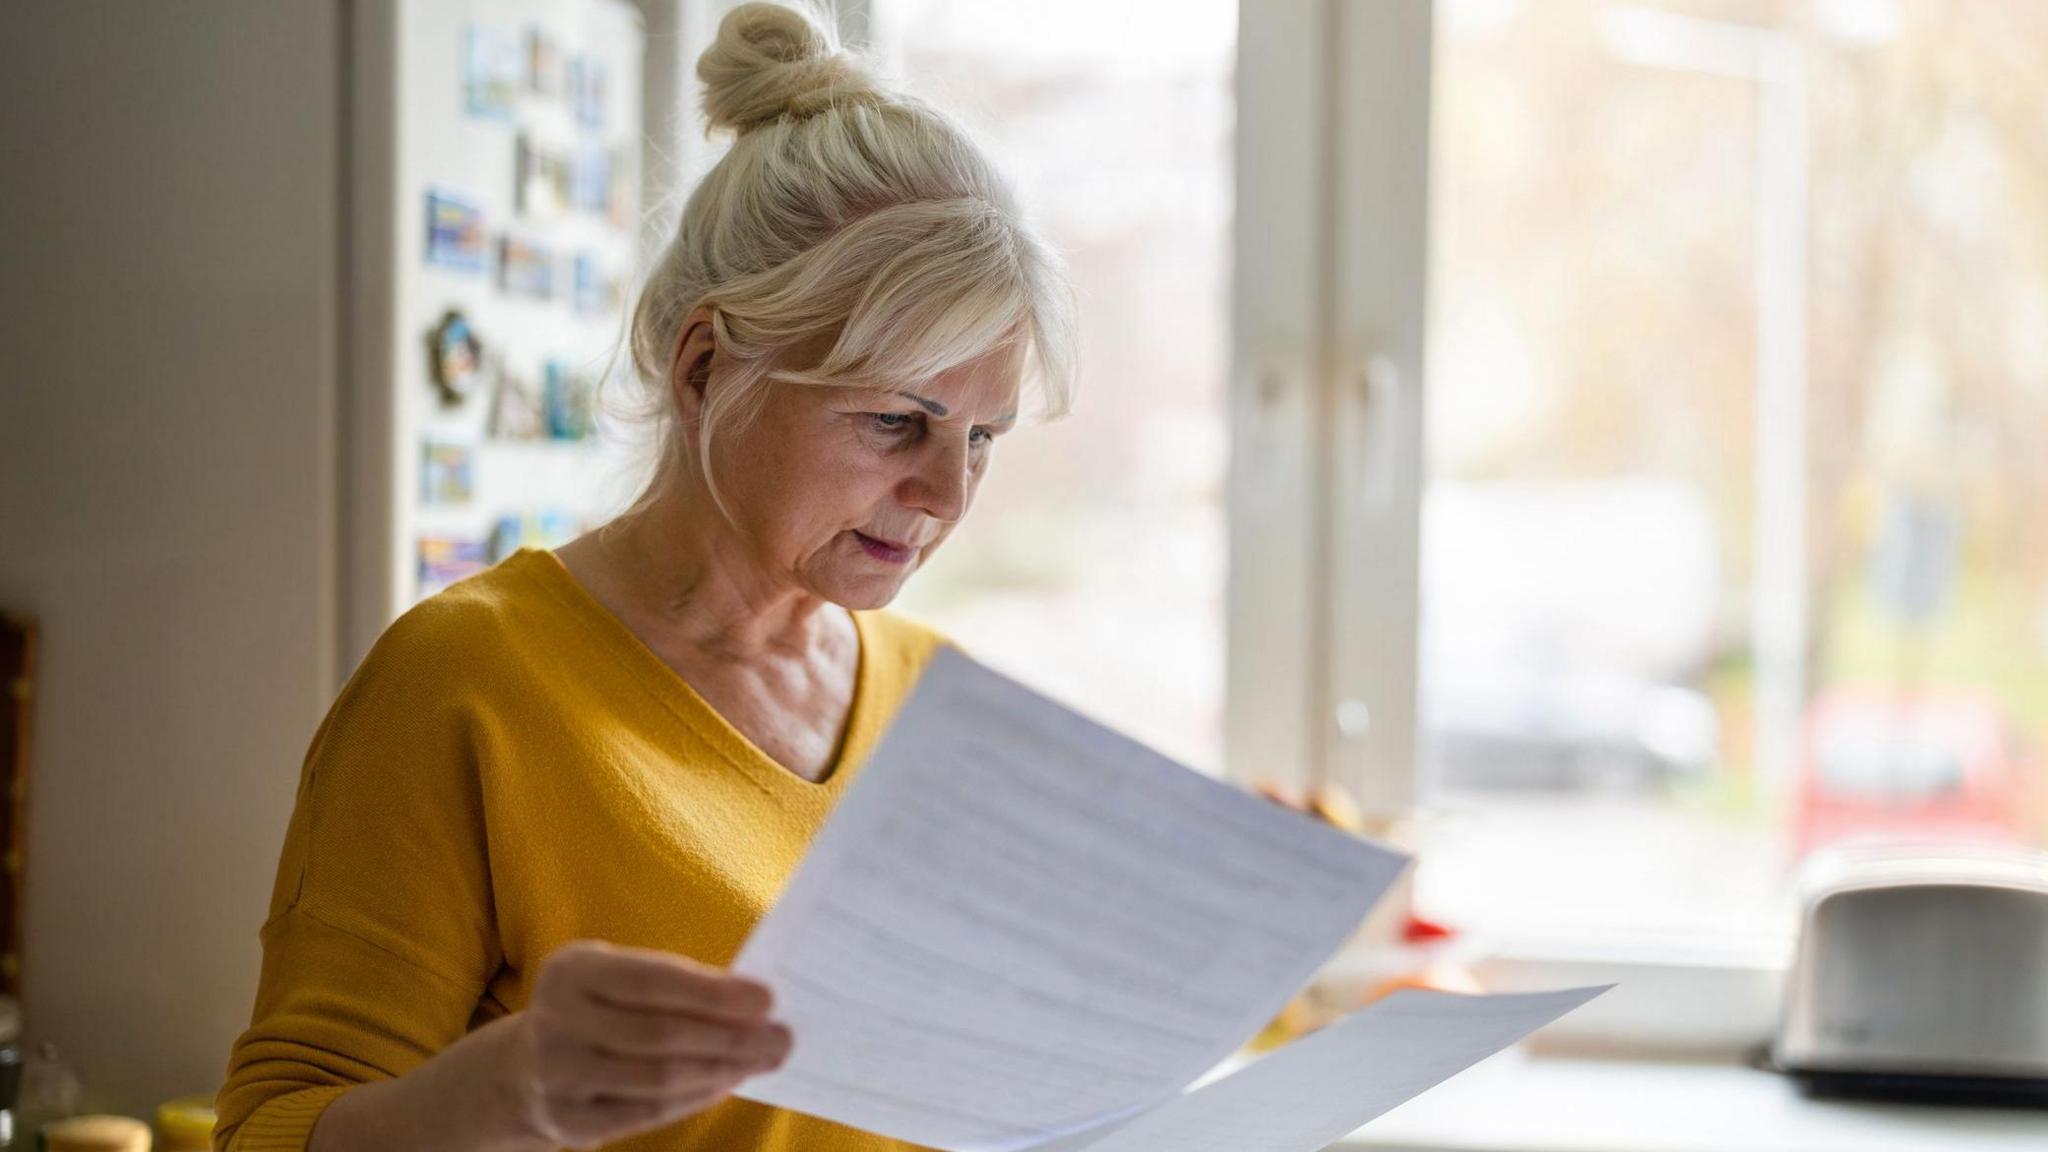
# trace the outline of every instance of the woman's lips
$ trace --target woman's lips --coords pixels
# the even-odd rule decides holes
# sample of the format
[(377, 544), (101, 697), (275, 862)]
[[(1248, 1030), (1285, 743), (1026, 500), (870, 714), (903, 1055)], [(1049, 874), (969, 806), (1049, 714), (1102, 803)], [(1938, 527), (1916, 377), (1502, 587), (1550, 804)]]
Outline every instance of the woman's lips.
[(854, 534), (864, 551), (873, 558), (887, 563), (898, 564), (907, 564), (915, 552), (914, 548), (875, 538), (854, 529)]

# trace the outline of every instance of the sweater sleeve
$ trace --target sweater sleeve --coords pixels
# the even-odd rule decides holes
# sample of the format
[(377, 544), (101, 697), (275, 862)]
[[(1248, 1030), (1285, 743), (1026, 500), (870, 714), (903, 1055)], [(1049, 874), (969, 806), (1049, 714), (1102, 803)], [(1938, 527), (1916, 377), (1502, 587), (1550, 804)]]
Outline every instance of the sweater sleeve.
[(266, 921), (259, 932), (263, 955), (251, 1024), (234, 1043), (217, 1101), (216, 1152), (302, 1151), (324, 1107), (353, 1086), (406, 1073), (466, 1033), (491, 976), (502, 961), (492, 901), (469, 675), (478, 671), (461, 614), (431, 604), (418, 607), (386, 632), (344, 689), (315, 736), (302, 769)]

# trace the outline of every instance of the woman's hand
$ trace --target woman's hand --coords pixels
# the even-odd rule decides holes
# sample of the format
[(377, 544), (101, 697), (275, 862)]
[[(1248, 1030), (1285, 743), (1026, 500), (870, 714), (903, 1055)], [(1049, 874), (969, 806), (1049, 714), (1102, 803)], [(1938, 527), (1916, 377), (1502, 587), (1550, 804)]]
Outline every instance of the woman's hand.
[(723, 1100), (741, 1081), (779, 1066), (791, 1049), (790, 1031), (769, 1018), (771, 993), (761, 984), (674, 954), (584, 939), (564, 946), (543, 961), (530, 1006), (475, 1030), (404, 1076), (362, 1085), (338, 1097), (318, 1120), (309, 1145), (316, 1152), (360, 1152), (425, 1149), (441, 1152), (549, 1152), (562, 1147), (591, 1148), (681, 1120)]
[(553, 1146), (592, 1147), (677, 1121), (713, 1106), (747, 1078), (779, 1067), (791, 1048), (789, 1029), (770, 1020), (771, 996), (766, 986), (674, 954), (586, 940), (563, 946), (543, 963), (531, 1002), (506, 1040), (506, 1088), (510, 1115), (521, 1128)]

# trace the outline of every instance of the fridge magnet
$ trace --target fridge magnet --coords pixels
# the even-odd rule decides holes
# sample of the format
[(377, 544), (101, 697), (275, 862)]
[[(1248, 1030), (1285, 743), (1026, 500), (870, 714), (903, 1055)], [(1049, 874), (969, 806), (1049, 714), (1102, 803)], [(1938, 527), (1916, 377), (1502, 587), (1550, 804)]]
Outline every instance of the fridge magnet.
[(515, 140), (515, 178), (514, 195), (515, 211), (527, 215), (554, 215), (562, 212), (570, 199), (575, 178), (570, 160), (559, 153), (535, 143), (527, 133), (521, 132)]
[(586, 142), (576, 147), (570, 167), (569, 201), (576, 210), (601, 215), (607, 214), (612, 206), (614, 177), (611, 151), (602, 144)]
[(495, 374), (496, 387), (487, 421), (487, 434), (494, 439), (509, 440), (527, 440), (544, 438), (546, 434), (545, 415), (538, 391), (525, 375), (500, 368)]
[(557, 359), (550, 359), (545, 363), (543, 379), (543, 402), (549, 436), (559, 440), (582, 440), (594, 430), (595, 400), (595, 383), (589, 376), (572, 371), (566, 363)]
[(417, 541), (418, 575), (421, 596), (428, 595), (456, 581), (485, 570), (489, 563), (487, 542), (451, 536), (422, 536)]
[(538, 25), (529, 27), (526, 33), (527, 58), (526, 77), (527, 90), (536, 96), (549, 100), (560, 100), (563, 89), (563, 57), (558, 42)]
[(621, 302), (619, 282), (606, 268), (601, 258), (594, 253), (584, 252), (576, 255), (572, 265), (572, 306), (578, 314), (599, 314), (616, 310)]
[(548, 249), (507, 233), (500, 239), (500, 288), (507, 293), (545, 300), (554, 296), (554, 257)]
[(473, 117), (501, 120), (511, 120), (524, 71), (516, 37), (504, 29), (489, 25), (471, 24), (465, 30), (464, 85), (467, 112)]
[(595, 57), (579, 55), (570, 60), (568, 76), (571, 101), (577, 121), (585, 127), (603, 128), (605, 120), (605, 107), (608, 78), (604, 63)]
[(527, 508), (524, 512), (505, 512), (495, 520), (488, 544), (488, 557), (493, 564), (525, 546), (552, 548), (568, 542), (587, 529), (585, 520), (571, 509), (552, 505)]
[(425, 506), (448, 506), (468, 504), (474, 495), (475, 452), (468, 444), (425, 438), (421, 443), (420, 482), (420, 501)]
[(516, 513), (506, 513), (499, 516), (494, 524), (489, 543), (488, 557), (495, 564), (509, 556), (525, 543), (524, 519)]
[(441, 191), (428, 190), (426, 205), (427, 235), (425, 257), (426, 263), (472, 272), (483, 270), (487, 259), (487, 240), (481, 211), (471, 203)]
[(485, 374), (482, 345), (464, 314), (459, 309), (449, 308), (428, 334), (429, 377), (444, 405), (451, 407), (459, 405), (480, 388)]

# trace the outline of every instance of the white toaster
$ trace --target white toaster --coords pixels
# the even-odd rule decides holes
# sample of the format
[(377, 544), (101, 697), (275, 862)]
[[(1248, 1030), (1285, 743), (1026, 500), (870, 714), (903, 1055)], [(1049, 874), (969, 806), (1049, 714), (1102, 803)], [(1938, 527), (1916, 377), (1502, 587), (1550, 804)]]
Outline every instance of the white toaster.
[(1805, 884), (1803, 923), (1771, 1059), (1814, 1094), (1991, 1103), (2048, 1103), (2048, 854), (2024, 850), (1951, 846), (1847, 852), (1816, 863)]

